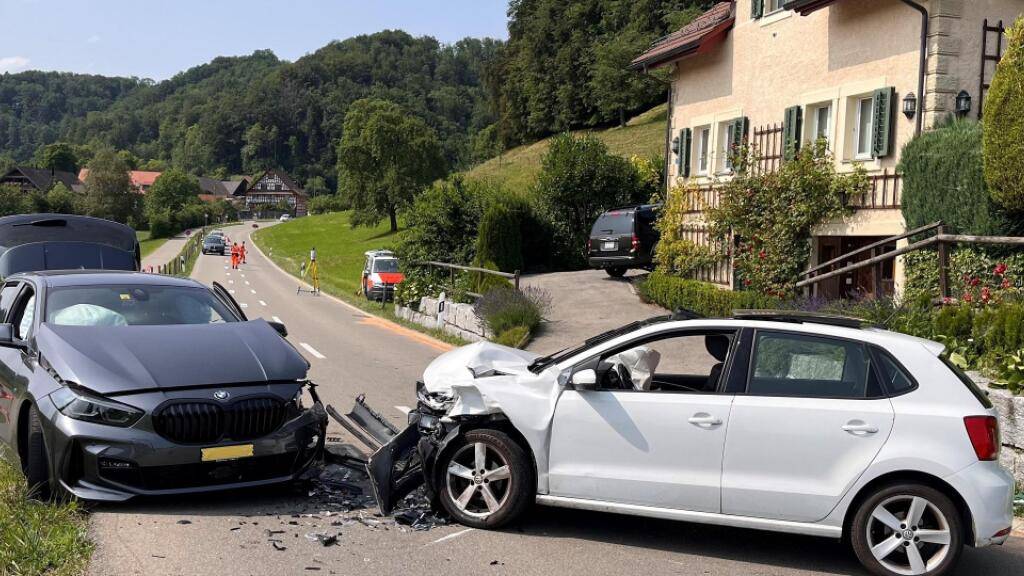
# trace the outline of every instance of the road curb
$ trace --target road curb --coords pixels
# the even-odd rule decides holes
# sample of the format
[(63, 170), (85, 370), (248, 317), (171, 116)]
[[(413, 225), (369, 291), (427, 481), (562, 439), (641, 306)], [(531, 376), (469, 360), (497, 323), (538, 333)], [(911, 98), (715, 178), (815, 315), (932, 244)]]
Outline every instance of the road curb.
[[(453, 350), (455, 346), (423, 333), (394, 322), (389, 319), (372, 313), (351, 304), (338, 297), (321, 290), (320, 294), (351, 310), (367, 316), (372, 317), (398, 331), (408, 331), (416, 334), (417, 338), (428, 340), (433, 347), (443, 350)], [(313, 287), (302, 279), (290, 273), (281, 267), (266, 254), (259, 245), (255, 237), (250, 232), (250, 239), (254, 248), (266, 261), (278, 271), (288, 277), (293, 279), (310, 291)]]

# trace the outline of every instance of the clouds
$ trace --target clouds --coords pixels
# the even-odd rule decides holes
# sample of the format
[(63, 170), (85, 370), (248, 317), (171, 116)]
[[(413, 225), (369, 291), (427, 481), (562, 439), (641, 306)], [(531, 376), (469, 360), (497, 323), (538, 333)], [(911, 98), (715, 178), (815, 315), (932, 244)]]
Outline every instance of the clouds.
[(23, 70), (28, 67), (30, 61), (28, 58), (21, 56), (11, 56), (7, 57), (0, 57), (0, 73), (11, 72), (17, 72)]

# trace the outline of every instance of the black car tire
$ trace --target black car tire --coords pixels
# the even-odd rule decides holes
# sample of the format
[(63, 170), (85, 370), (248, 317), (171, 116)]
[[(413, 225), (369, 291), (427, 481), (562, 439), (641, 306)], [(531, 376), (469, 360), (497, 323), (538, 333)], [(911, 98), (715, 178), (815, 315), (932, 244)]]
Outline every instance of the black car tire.
[(624, 276), (627, 271), (627, 267), (613, 267), (605, 269), (606, 273), (611, 277), (616, 278), (620, 278)]
[(48, 500), (51, 494), (48, 455), (44, 440), (41, 421), (36, 406), (29, 407), (25, 444), (25, 452), (23, 456), (23, 471), (30, 491), (37, 499)]
[[(858, 508), (850, 528), (850, 543), (861, 564), (876, 576), (898, 576), (901, 572), (891, 570), (874, 557), (869, 536), (874, 511), (881, 505), (889, 501), (910, 498), (922, 498), (935, 509), (926, 513), (932, 518), (938, 517), (934, 510), (942, 516), (947, 525), (946, 529), (949, 534), (948, 550), (944, 558), (931, 569), (924, 572), (922, 576), (940, 576), (949, 572), (957, 563), (963, 549), (964, 535), (963, 520), (957, 507), (945, 494), (927, 485), (912, 483), (902, 483), (884, 486), (863, 501)], [(906, 555), (897, 548), (886, 560), (894, 559), (899, 563)], [(906, 540), (894, 532), (888, 535), (905, 547)], [(916, 532), (917, 529), (934, 529), (933, 526), (907, 526), (906, 528)], [(881, 543), (885, 534), (879, 534), (874, 537)], [(908, 546), (917, 546), (917, 539)], [(930, 558), (924, 558), (924, 562), (928, 562)], [(898, 512), (895, 519), (900, 520)]]
[[(442, 506), (458, 523), (475, 528), (497, 528), (510, 524), (521, 517), (535, 499), (536, 491), (532, 468), (524, 448), (502, 431), (491, 429), (476, 429), (468, 432), (451, 442), (437, 463), (440, 479), (437, 489)], [(501, 495), (499, 508), (484, 516), (460, 507), (452, 493), (453, 489), (462, 492), (462, 487), (450, 483), (461, 479), (457, 477), (450, 481), (449, 468), (453, 461), (467, 450), (471, 451), (477, 443), (485, 446), (493, 458), (492, 463), (504, 462), (508, 469), (508, 479), (496, 480), (494, 484), (485, 484), (494, 496)], [(469, 502), (480, 504), (484, 499), (479, 487)]]

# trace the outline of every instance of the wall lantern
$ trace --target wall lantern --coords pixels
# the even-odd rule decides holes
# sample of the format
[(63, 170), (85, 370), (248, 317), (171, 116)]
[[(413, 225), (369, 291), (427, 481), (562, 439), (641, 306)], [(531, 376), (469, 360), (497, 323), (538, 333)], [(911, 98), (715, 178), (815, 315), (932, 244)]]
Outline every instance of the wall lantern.
[(915, 115), (917, 111), (917, 97), (912, 91), (903, 98), (903, 113), (908, 119), (912, 119)]
[(963, 90), (956, 96), (955, 105), (956, 112), (959, 117), (964, 117), (970, 112), (972, 104), (972, 99), (970, 95), (967, 91)]

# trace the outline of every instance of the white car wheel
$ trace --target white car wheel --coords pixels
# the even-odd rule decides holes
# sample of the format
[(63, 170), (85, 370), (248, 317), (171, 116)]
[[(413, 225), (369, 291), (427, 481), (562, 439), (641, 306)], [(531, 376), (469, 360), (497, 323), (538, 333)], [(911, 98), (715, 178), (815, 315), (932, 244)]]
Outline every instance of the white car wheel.
[(501, 454), (481, 441), (463, 446), (457, 451), (448, 464), (446, 482), (449, 495), (456, 507), (465, 514), (476, 517), (485, 518), (500, 510), (506, 504), (510, 492), (511, 474), (508, 464)]
[(524, 449), (504, 431), (490, 429), (478, 429), (467, 432), (455, 442), (438, 463), (439, 492), (442, 505), (459, 523), (478, 528), (495, 528), (512, 522), (522, 515), (535, 498), (536, 488), (532, 466)]

